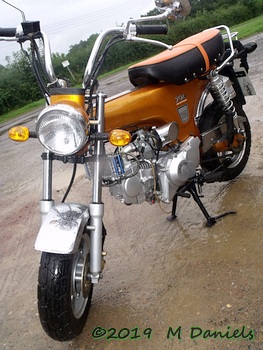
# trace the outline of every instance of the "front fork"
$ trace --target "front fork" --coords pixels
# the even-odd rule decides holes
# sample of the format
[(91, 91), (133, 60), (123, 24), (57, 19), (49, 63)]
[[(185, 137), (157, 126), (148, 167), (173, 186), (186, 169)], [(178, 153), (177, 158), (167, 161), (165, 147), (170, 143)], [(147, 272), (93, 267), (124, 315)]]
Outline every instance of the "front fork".
[[(87, 227), (90, 233), (90, 270), (88, 276), (92, 283), (97, 283), (102, 276), (101, 274), (102, 268), (102, 254), (103, 226), (104, 205), (102, 202), (102, 180), (105, 152), (104, 141), (98, 137), (94, 142), (94, 156), (93, 154), (94, 162), (94, 170), (92, 194), (92, 202), (89, 206), (90, 221)], [(43, 196), (40, 202), (40, 207), (42, 222), (43, 222), (49, 211), (54, 205), (54, 201), (52, 198), (52, 181), (53, 159), (53, 154), (46, 149), (42, 155), (43, 163)], [(104, 108), (106, 95), (99, 93), (97, 97), (96, 119), (93, 121), (97, 134), (104, 132)]]
[(45, 149), (44, 153), (42, 154), (43, 164), (43, 193), (42, 198), (40, 202), (40, 208), (42, 224), (50, 209), (54, 206), (54, 201), (52, 198), (52, 185), (53, 163), (53, 157), (51, 152)]
[[(102, 178), (104, 163), (105, 152), (104, 141), (99, 138), (95, 139), (94, 152), (94, 166), (93, 183), (92, 202), (89, 207), (90, 211), (90, 225), (88, 228), (90, 231), (90, 240), (91, 244), (90, 251), (90, 272), (88, 276), (92, 283), (97, 283), (102, 276), (101, 274), (102, 268), (102, 250), (103, 228), (104, 205), (102, 202)], [(104, 119), (105, 101), (106, 95), (100, 93), (97, 95), (96, 112), (96, 116), (95, 123), (98, 134), (104, 132)]]

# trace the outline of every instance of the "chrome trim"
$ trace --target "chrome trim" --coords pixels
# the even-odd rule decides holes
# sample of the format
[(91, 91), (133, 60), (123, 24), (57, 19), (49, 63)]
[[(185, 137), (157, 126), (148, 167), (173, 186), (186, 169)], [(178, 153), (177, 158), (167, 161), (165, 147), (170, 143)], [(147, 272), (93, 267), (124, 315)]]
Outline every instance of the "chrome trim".
[(199, 119), (201, 116), (204, 110), (206, 101), (208, 96), (210, 93), (210, 84), (208, 84), (206, 88), (203, 92), (200, 98), (197, 109), (195, 119), (196, 124), (198, 124)]
[(47, 37), (46, 33), (42, 32), (41, 31), (42, 39), (44, 44), (44, 48), (45, 66), (46, 72), (49, 78), (51, 84), (58, 82), (58, 78), (56, 77), (52, 63), (51, 49), (48, 37)]
[(219, 73), (233, 58), (235, 54), (235, 52), (232, 40), (231, 33), (229, 27), (228, 27), (224, 25), (220, 25), (213, 28), (207, 29), (204, 31), (208, 30), (213, 29), (225, 30), (226, 32), (226, 36), (228, 40), (230, 45), (230, 49), (231, 53), (230, 54), (222, 64), (213, 71), (215, 74)]
[(96, 40), (91, 53), (87, 64), (85, 69), (83, 82), (83, 86), (84, 88), (90, 84), (92, 76), (92, 70), (96, 61), (98, 58), (99, 52), (102, 45), (107, 36), (116, 34), (120, 34), (125, 32), (125, 28), (121, 27), (118, 27), (110, 29), (104, 31), (100, 34)]
[(126, 27), (117, 27), (106, 30), (101, 33), (96, 40), (89, 58), (88, 62), (86, 66), (83, 80), (83, 84), (82, 84), (84, 88), (90, 85), (92, 78), (93, 68), (95, 63), (98, 58), (100, 50), (104, 42), (109, 35), (122, 34), (124, 39), (128, 41), (141, 41), (165, 47), (166, 48), (171, 50), (172, 46), (162, 43), (158, 41), (150, 40), (136, 37), (136, 32), (133, 25), (137, 23), (144, 22), (157, 21), (165, 19), (172, 13), (172, 9), (167, 9), (165, 12), (159, 15), (147, 17), (142, 17), (138, 19), (133, 19), (127, 22)]

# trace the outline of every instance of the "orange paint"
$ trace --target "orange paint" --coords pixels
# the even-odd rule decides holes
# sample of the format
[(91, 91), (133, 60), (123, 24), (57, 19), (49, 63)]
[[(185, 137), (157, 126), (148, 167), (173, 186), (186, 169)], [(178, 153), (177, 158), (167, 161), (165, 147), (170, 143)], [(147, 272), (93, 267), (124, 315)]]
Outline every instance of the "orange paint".
[(179, 129), (179, 133), (178, 138), (182, 143), (189, 135), (198, 136), (199, 132), (194, 120), (201, 95), (208, 81), (204, 80), (195, 79), (186, 84), (180, 86), (162, 83), (163, 84), (153, 85), (133, 90), (119, 97), (113, 98), (106, 103), (105, 114), (105, 131), (108, 132), (115, 128), (131, 130), (135, 130), (138, 128), (149, 128), (153, 126), (158, 127), (173, 122), (177, 122)]

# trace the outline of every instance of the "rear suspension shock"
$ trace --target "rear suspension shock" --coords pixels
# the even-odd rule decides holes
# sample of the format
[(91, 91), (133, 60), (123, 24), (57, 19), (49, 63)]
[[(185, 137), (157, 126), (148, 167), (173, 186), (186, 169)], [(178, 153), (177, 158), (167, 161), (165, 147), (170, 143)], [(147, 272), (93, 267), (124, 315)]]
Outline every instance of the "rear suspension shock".
[(233, 102), (231, 98), (235, 97), (235, 92), (229, 79), (229, 78), (221, 76), (215, 72), (211, 72), (210, 79), (212, 94), (215, 100), (221, 105), (224, 112), (226, 116), (226, 120), (228, 133), (227, 138), (230, 146), (233, 140), (233, 135), (234, 127), (236, 128), (237, 132), (241, 132), (238, 122), (238, 118), (236, 110)]

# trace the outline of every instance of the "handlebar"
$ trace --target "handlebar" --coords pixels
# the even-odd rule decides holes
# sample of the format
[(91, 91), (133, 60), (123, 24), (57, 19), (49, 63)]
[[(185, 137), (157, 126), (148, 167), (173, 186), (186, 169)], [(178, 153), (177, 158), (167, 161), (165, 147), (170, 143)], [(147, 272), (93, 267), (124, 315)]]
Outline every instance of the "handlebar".
[(166, 35), (168, 32), (168, 26), (166, 25), (136, 25), (136, 30), (138, 35), (155, 35), (153, 34)]
[(0, 37), (15, 37), (16, 35), (16, 30), (17, 32), (16, 28), (1, 28), (0, 26)]
[[(158, 34), (160, 35), (167, 34), (168, 30), (167, 25), (151, 25), (139, 24), (137, 23), (148, 21), (166, 19), (170, 10), (167, 11), (159, 15), (134, 20), (130, 20), (127, 24), (126, 28), (124, 27), (111, 28), (101, 33), (97, 39), (94, 46), (85, 70), (83, 82), (83, 86), (88, 86), (92, 79), (92, 74), (95, 63), (98, 58), (100, 50), (107, 37), (110, 35), (118, 35), (122, 36), (124, 40), (131, 41), (146, 42), (162, 46), (167, 49), (171, 48), (170, 46), (158, 41), (140, 38), (137, 38), (137, 35), (149, 35)], [(57, 83), (60, 85), (65, 83), (61, 80), (57, 79), (52, 65), (51, 52), (48, 37), (42, 32), (40, 30), (39, 22), (28, 21), (22, 23), (22, 30), (18, 32), (16, 28), (0, 28), (0, 40), (10, 40), (17, 41), (21, 43), (34, 38), (41, 38), (44, 43), (45, 68), (51, 85)], [(30, 33), (34, 33), (34, 36), (30, 35)]]
[[(161, 14), (148, 17), (141, 17), (141, 18), (128, 21), (125, 26), (112, 28), (104, 31), (98, 36), (94, 45), (85, 69), (82, 87), (87, 88), (96, 81), (100, 66), (103, 62), (103, 55), (101, 55), (102, 48), (105, 55), (109, 47), (115, 43), (122, 40), (137, 42), (142, 42), (157, 45), (170, 50), (174, 47), (172, 46), (160, 41), (138, 37), (136, 35), (167, 34), (168, 29), (167, 25), (149, 24), (143, 24), (143, 22), (157, 21), (167, 19), (171, 13), (171, 9), (168, 8), (166, 11)], [(21, 24), (22, 26), (21, 30), (14, 28), (0, 28), (0, 40), (15, 40), (21, 43), (27, 40), (42, 39), (44, 50), (45, 70), (49, 80), (49, 86), (56, 84), (59, 86), (64, 87), (66, 82), (57, 78), (53, 69), (51, 53), (48, 37), (42, 32), (40, 32), (39, 22), (33, 22), (29, 21)], [(219, 26), (218, 29), (223, 29), (226, 31), (229, 42), (230, 50), (230, 55), (220, 66), (215, 69), (215, 72), (219, 72), (234, 56), (234, 49), (229, 28), (225, 26)], [(110, 45), (104, 49), (103, 46), (107, 42), (108, 36), (112, 36), (113, 41), (109, 40)], [(254, 47), (246, 49), (249, 51), (253, 51)]]
[(156, 45), (161, 46), (167, 49), (172, 49), (172, 46), (156, 40), (151, 40), (137, 37), (138, 34), (166, 34), (168, 29), (166, 25), (140, 25), (137, 23), (156, 21), (167, 19), (171, 12), (170, 7), (166, 11), (161, 14), (148, 17), (142, 17), (138, 19), (128, 21), (126, 27), (119, 27), (106, 30), (99, 35), (93, 47), (91, 54), (87, 63), (84, 75), (83, 82), (83, 87), (85, 88), (89, 85), (92, 80), (92, 73), (94, 65), (99, 56), (99, 52), (101, 47), (108, 35), (122, 35), (125, 40), (127, 41), (142, 42)]

